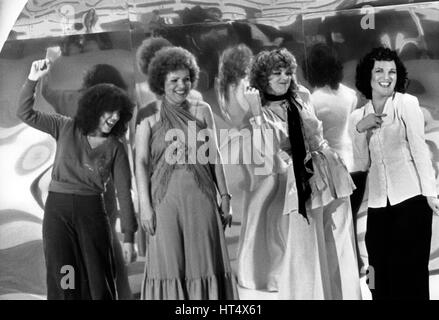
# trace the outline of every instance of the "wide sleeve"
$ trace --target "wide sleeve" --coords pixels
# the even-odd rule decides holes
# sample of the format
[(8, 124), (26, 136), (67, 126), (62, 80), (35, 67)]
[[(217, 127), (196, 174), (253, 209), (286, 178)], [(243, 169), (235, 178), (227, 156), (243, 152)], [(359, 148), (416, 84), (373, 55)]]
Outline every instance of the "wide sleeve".
[(406, 129), (407, 138), (411, 154), (419, 177), (422, 194), (425, 196), (437, 196), (435, 175), (428, 147), (425, 141), (424, 118), (421, 108), (420, 108), (418, 99), (412, 95), (404, 94), (402, 97), (400, 105), (401, 117), (405, 125)]
[(30, 126), (34, 128), (42, 131), (47, 133), (51, 135), (56, 139), (58, 139), (60, 129), (64, 124), (70, 120), (69, 118), (62, 116), (58, 114), (50, 114), (41, 112), (34, 109), (35, 98), (34, 95), (37, 81), (32, 81), (27, 79), (25, 83), (21, 89), (18, 102), (17, 117)]
[(134, 234), (136, 231), (138, 226), (135, 214), (131, 193), (131, 175), (127, 153), (122, 143), (118, 142), (113, 165), (113, 179), (120, 208), (121, 224), (121, 231), (124, 235), (124, 242), (134, 243)]
[(356, 126), (363, 117), (364, 111), (364, 107), (354, 110), (351, 114), (349, 118), (349, 133), (351, 137), (353, 146), (354, 164), (353, 162), (352, 172), (363, 171), (368, 171), (370, 164), (369, 142), (367, 136), (367, 131), (361, 133), (357, 131)]

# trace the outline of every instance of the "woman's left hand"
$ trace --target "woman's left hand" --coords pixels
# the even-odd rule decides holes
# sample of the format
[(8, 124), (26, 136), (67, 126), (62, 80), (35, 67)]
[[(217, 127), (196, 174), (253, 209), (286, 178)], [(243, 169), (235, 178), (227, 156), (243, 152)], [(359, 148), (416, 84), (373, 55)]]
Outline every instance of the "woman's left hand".
[(439, 199), (436, 197), (430, 196), (432, 197), (427, 197), (427, 200), (428, 204), (433, 211), (434, 214), (439, 215)]
[(247, 86), (244, 90), (244, 97), (250, 107), (251, 112), (253, 116), (255, 119), (261, 116), (262, 116), (262, 104), (259, 91), (255, 88), (254, 88)]
[(137, 253), (134, 247), (134, 244), (132, 243), (123, 243), (123, 255), (126, 265), (135, 261), (137, 257)]
[(232, 221), (232, 217), (230, 203), (230, 198), (228, 197), (223, 197), (221, 201), (220, 210), (221, 208), (221, 219), (223, 224), (223, 228), (226, 229), (227, 226), (231, 227)]

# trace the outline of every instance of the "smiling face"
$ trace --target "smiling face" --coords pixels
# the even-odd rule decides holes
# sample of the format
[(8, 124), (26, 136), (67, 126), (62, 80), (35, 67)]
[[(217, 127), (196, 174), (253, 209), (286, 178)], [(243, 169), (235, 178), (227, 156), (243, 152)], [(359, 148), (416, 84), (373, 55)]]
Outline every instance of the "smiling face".
[(111, 112), (104, 112), (99, 119), (99, 123), (98, 128), (96, 134), (98, 136), (108, 135), (119, 120), (120, 119), (120, 115), (119, 111), (115, 111)]
[(184, 102), (189, 93), (191, 89), (192, 84), (191, 82), (189, 70), (183, 69), (184, 70), (179, 70), (171, 72), (167, 74), (164, 86), (165, 96), (167, 101), (174, 105), (179, 105)]
[(288, 90), (291, 84), (291, 82), (295, 76), (295, 68), (289, 67), (291, 68), (285, 68), (281, 67), (272, 71), (272, 72), (268, 79), (268, 83), (269, 85), (267, 89), (268, 93), (274, 95), (279, 96), (285, 94)]
[(371, 75), (371, 80), (372, 96), (381, 97), (388, 97), (392, 95), (394, 91), (397, 79), (397, 70), (396, 65), (394, 61), (375, 61), (374, 67), (372, 68)]

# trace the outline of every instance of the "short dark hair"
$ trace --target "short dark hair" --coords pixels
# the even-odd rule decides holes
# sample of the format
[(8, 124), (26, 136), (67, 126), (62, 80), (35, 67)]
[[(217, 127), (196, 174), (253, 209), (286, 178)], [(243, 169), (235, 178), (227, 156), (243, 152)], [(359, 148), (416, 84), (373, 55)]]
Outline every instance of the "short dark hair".
[(82, 89), (86, 89), (91, 87), (97, 84), (105, 83), (109, 83), (114, 85), (124, 90), (127, 90), (127, 85), (123, 79), (122, 75), (116, 68), (111, 65), (107, 64), (96, 64), (87, 70), (83, 78)]
[(75, 118), (75, 123), (85, 136), (98, 128), (100, 117), (106, 112), (119, 111), (119, 120), (109, 134), (119, 138), (123, 137), (128, 128), (128, 122), (131, 120), (134, 106), (127, 94), (124, 90), (112, 84), (103, 83), (95, 85), (85, 90), (82, 94), (78, 102), (78, 109)]
[(136, 57), (137, 65), (144, 75), (148, 75), (148, 68), (151, 61), (155, 55), (157, 51), (163, 48), (172, 46), (172, 43), (166, 39), (161, 37), (152, 37), (144, 40), (137, 50), (136, 53)]
[(358, 90), (368, 99), (372, 99), (371, 77), (371, 73), (376, 61), (394, 61), (396, 66), (397, 72), (397, 79), (395, 87), (395, 91), (405, 93), (406, 89), (407, 75), (407, 70), (395, 51), (388, 48), (383, 47), (379, 47), (373, 49), (361, 59), (356, 68), (356, 74), (355, 83)]
[(337, 90), (343, 78), (343, 67), (341, 62), (338, 57), (337, 53), (334, 49), (323, 43), (318, 43), (311, 47), (307, 58), (304, 63), (305, 65), (303, 69), (308, 71), (305, 74), (305, 78), (312, 87), (323, 87), (327, 85), (333, 90)]
[(199, 69), (194, 55), (187, 50), (181, 47), (165, 47), (158, 51), (149, 66), (148, 73), (148, 81), (152, 92), (158, 95), (164, 95), (164, 86), (166, 77), (170, 72), (174, 72), (180, 70), (188, 70), (192, 87), (194, 87), (198, 79)]
[[(258, 54), (256, 56), (252, 65), (250, 73), (250, 85), (254, 87), (260, 91), (262, 95), (261, 96), (262, 101), (264, 104), (264, 93), (266, 93), (269, 86), (269, 77), (275, 69), (284, 68), (297, 67), (297, 63), (294, 55), (285, 48), (280, 48), (269, 51), (262, 51)], [(294, 96), (298, 87), (293, 77), (289, 90)]]
[(231, 84), (237, 84), (239, 80), (245, 78), (249, 74), (253, 55), (251, 49), (244, 44), (239, 44), (239, 45), (231, 47), (225, 50), (221, 55), (219, 61), (218, 77), (219, 81), (219, 89), (224, 95), (227, 101), (229, 99), (228, 94), (227, 86)]

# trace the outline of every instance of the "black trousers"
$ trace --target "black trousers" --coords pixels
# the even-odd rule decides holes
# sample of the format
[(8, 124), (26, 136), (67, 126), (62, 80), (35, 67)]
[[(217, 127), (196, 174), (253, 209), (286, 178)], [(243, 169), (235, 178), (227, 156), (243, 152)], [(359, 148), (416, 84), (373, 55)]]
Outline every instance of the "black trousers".
[(47, 300), (96, 299), (104, 299), (109, 300), (117, 298), (115, 282), (114, 258), (109, 220), (105, 211), (101, 196), (86, 196), (49, 192), (45, 207), (45, 213), (43, 221), (43, 244), (46, 263), (47, 277)]
[(351, 206), (353, 218), (354, 233), (356, 250), (357, 252), (357, 259), (360, 275), (362, 271), (364, 264), (360, 254), (359, 243), (357, 233), (357, 223), (359, 210), (363, 201), (366, 186), (367, 178), (367, 172), (358, 171), (351, 173), (351, 177), (356, 187), (356, 188), (353, 192), (350, 197)]
[[(355, 222), (357, 218), (357, 215), (362, 203), (364, 196), (366, 186), (367, 176), (367, 172), (363, 172), (360, 171), (351, 173), (351, 177), (356, 187), (356, 188), (353, 192), (350, 198), (352, 211), (354, 217), (354, 221)], [(356, 224), (354, 223), (354, 228), (355, 226), (356, 228)]]
[(424, 196), (416, 196), (393, 206), (388, 203), (385, 208), (368, 208), (367, 228), (365, 238), (369, 259), (369, 270), (368, 274), (369, 286), (374, 300), (395, 299), (429, 299), (429, 271), (428, 266), (429, 262), (432, 230), (432, 212)]

